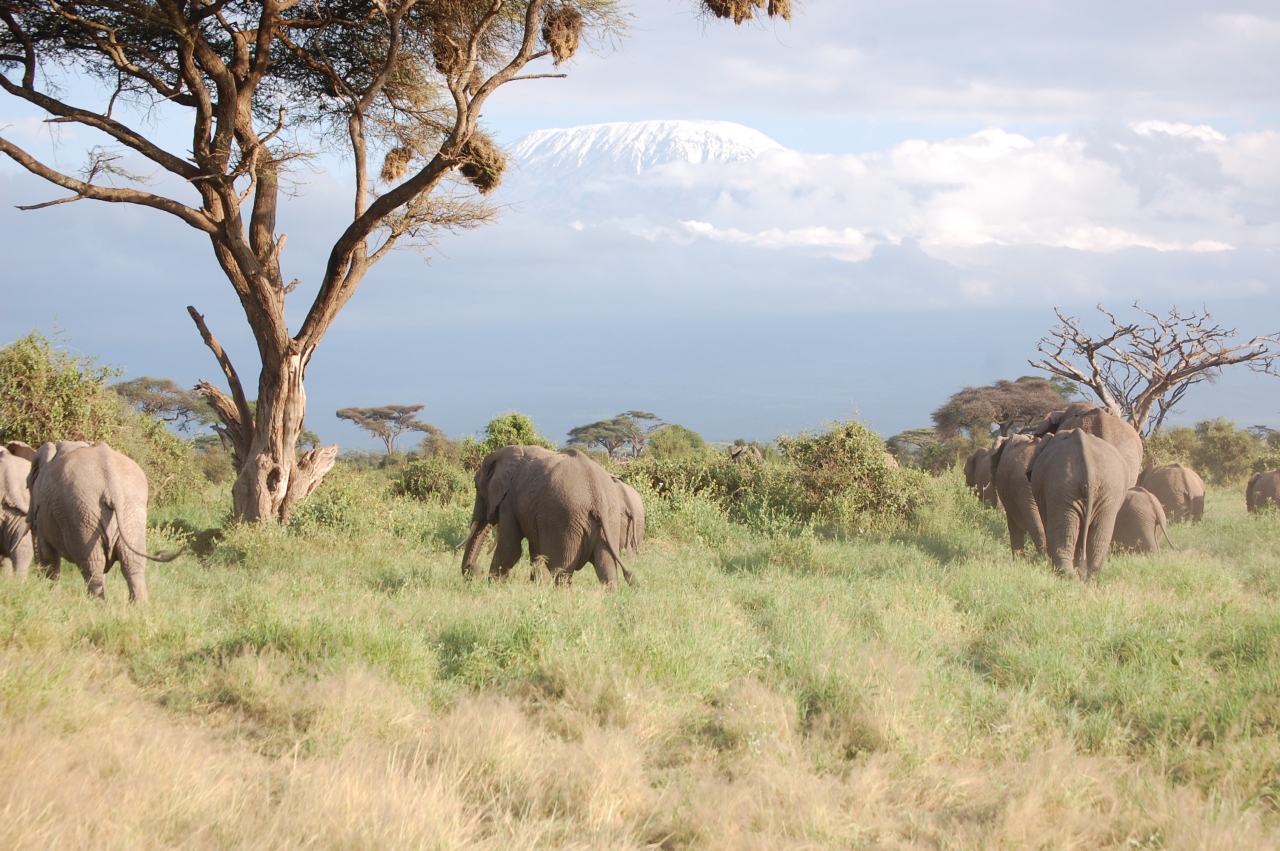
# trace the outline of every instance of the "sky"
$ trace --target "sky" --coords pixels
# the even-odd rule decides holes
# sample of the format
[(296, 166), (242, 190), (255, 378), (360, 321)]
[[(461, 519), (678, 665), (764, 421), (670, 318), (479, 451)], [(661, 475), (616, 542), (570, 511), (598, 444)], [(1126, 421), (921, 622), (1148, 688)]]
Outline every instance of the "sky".
[[(454, 436), (477, 433), (495, 413), (522, 410), (556, 441), (571, 427), (633, 409), (652, 411), (716, 440), (767, 439), (856, 415), (884, 435), (929, 424), (929, 414), (959, 387), (1024, 375), (1056, 307), (1091, 318), (1095, 307), (1203, 308), (1245, 336), (1280, 331), (1276, 253), (1280, 240), (1280, 13), (1274, 3), (1092, 2), (804, 2), (791, 21), (740, 27), (700, 17), (686, 0), (631, 2), (630, 32), (568, 62), (566, 79), (512, 83), (488, 102), (483, 123), (509, 149), (535, 130), (654, 119), (733, 122), (775, 145), (748, 162), (669, 164), (638, 175), (513, 164), (498, 198), (501, 220), (476, 232), (442, 238), (434, 250), (397, 252), (377, 267), (331, 329), (307, 373), (308, 427), (348, 448), (378, 445), (332, 412), (350, 405), (425, 404), (422, 416)], [(0, 341), (57, 327), (69, 346), (140, 375), (166, 376), (185, 384), (220, 376), (184, 310), (195, 304), (244, 374), (252, 373), (253, 340), (205, 241), (157, 212), (82, 202), (24, 214), (13, 208), (56, 195), (8, 162), (0, 164)], [(303, 280), (290, 312), (295, 328), (350, 199), (349, 164), (323, 156), (296, 176), (296, 195), (281, 212), (286, 274)], [(1225, 415), (1242, 425), (1280, 425), (1276, 380), (1239, 371), (1191, 391), (1173, 422)], [(0, 97), (0, 133), (72, 165), (92, 139), (63, 129), (56, 138), (22, 104)], [(151, 131), (181, 147), (181, 124), (152, 119)]]

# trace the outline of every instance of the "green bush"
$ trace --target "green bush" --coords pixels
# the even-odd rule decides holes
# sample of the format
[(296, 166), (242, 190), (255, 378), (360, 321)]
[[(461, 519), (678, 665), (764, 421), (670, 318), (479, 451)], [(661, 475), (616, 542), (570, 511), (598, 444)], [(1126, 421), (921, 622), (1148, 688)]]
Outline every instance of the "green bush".
[(682, 458), (699, 454), (706, 451), (707, 445), (702, 436), (688, 428), (677, 424), (670, 424), (660, 428), (650, 434), (644, 453), (645, 455), (661, 459)]
[(0, 350), (0, 441), (21, 440), (35, 447), (50, 441), (71, 440), (103, 441), (137, 461), (147, 475), (152, 500), (158, 504), (173, 503), (201, 486), (204, 478), (197, 459), (189, 444), (169, 432), (160, 421), (135, 413), (126, 401), (106, 386), (106, 381), (121, 374), (119, 369), (98, 366), (94, 359), (55, 348), (52, 342), (37, 332), (33, 332)]
[(437, 502), (448, 505), (467, 496), (472, 486), (471, 478), (465, 469), (445, 458), (437, 456), (410, 462), (403, 471), (395, 489), (398, 493), (420, 500)]
[(679, 505), (696, 498), (716, 505), (732, 521), (766, 531), (816, 524), (847, 532), (860, 530), (912, 513), (923, 499), (922, 473), (891, 468), (886, 464), (882, 440), (859, 422), (837, 423), (821, 434), (778, 439), (781, 458), (763, 463), (736, 463), (723, 453), (708, 453), (680, 458), (643, 457), (625, 466), (619, 475), (642, 491)]
[(1223, 418), (1197, 422), (1194, 427), (1175, 427), (1161, 430), (1144, 441), (1145, 465), (1151, 467), (1179, 462), (1197, 471), (1206, 481), (1216, 484), (1234, 483), (1255, 471), (1274, 468), (1280, 464), (1280, 459), (1269, 438), (1265, 440), (1250, 430), (1237, 428), (1234, 423)]

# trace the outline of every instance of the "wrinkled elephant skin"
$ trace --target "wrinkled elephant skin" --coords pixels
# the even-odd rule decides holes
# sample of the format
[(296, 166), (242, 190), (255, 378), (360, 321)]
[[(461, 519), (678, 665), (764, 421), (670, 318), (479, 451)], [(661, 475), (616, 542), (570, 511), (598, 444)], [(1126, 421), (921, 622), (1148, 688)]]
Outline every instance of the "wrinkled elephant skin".
[(1164, 507), (1154, 494), (1142, 487), (1136, 487), (1129, 490), (1117, 515), (1113, 537), (1113, 544), (1130, 550), (1147, 553), (1158, 553), (1160, 549), (1160, 538), (1167, 533), (1167, 520)]
[(1128, 489), (1126, 463), (1119, 451), (1105, 441), (1081, 430), (1060, 431), (1041, 442), (1030, 463), (1030, 482), (1045, 530), (1048, 553), (1055, 565), (1064, 575), (1088, 581), (1099, 575), (1107, 557), (1117, 516)]
[(1036, 437), (1074, 429), (1079, 429), (1105, 441), (1117, 449), (1124, 460), (1127, 474), (1126, 487), (1136, 487), (1141, 471), (1144, 451), (1141, 438), (1133, 426), (1091, 402), (1077, 402), (1070, 405), (1064, 410), (1051, 413), (1032, 431)]
[(1179, 463), (1175, 463), (1149, 471), (1141, 479), (1140, 486), (1152, 493), (1161, 503), (1170, 523), (1177, 523), (1189, 520), (1197, 523), (1202, 520), (1206, 488), (1202, 478), (1193, 470)]
[(1030, 537), (1037, 553), (1044, 553), (1046, 546), (1045, 530), (1028, 476), (1028, 467), (1040, 440), (1024, 434), (1017, 434), (1010, 437), (999, 446), (990, 459), (995, 469), (994, 478), (996, 491), (1005, 510), (1011, 548), (1014, 556), (1023, 551), (1026, 537)]

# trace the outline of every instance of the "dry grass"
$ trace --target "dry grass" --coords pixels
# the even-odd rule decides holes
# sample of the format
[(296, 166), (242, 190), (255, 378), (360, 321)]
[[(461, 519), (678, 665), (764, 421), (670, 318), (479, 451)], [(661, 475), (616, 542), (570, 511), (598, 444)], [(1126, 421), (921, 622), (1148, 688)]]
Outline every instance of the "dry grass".
[(704, 543), (659, 536), (641, 560), (643, 587), (606, 596), (585, 581), (570, 589), (465, 583), (449, 547), (465, 530), (466, 513), (386, 499), (372, 512), (366, 486), (343, 491), (340, 476), (301, 532), (235, 530), (202, 562), (190, 557), (154, 574), (152, 606), (130, 609), (110, 581), (106, 606), (88, 602), (76, 583), (10, 582), (0, 595), (0, 847), (189, 848), (1255, 848), (1276, 846), (1280, 795), (1280, 625), (1273, 610), (1280, 579), (1276, 518), (1246, 519), (1233, 494), (1214, 491), (1203, 527), (1176, 527), (1177, 555), (1113, 559), (1098, 587), (1059, 581), (1046, 566), (1009, 560), (993, 513), (943, 496), (910, 536), (852, 543), (767, 539), (724, 526), (694, 504), (655, 510), (659, 529), (687, 521)]

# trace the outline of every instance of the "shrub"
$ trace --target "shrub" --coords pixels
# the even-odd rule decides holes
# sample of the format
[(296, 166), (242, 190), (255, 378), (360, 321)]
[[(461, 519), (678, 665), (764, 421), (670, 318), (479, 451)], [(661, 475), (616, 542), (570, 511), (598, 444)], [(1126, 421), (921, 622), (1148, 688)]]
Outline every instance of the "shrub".
[(553, 450), (558, 448), (555, 444), (539, 434), (530, 417), (515, 411), (492, 418), (486, 427), (486, 439), (478, 446), (481, 450), (481, 457), (502, 447), (512, 445), (538, 445)]
[(424, 459), (410, 462), (403, 471), (395, 488), (396, 492), (422, 501), (434, 501), (446, 505), (466, 496), (471, 489), (471, 478), (460, 465), (438, 455)]
[(670, 459), (643, 457), (626, 466), (619, 475), (639, 489), (677, 504), (695, 498), (715, 503), (732, 521), (764, 530), (817, 523), (848, 531), (861, 529), (889, 518), (911, 514), (924, 498), (920, 473), (890, 468), (885, 461), (883, 441), (861, 423), (838, 423), (822, 434), (779, 438), (778, 445), (783, 457), (763, 463), (737, 464), (722, 452)]
[(1176, 462), (1185, 464), (1195, 470), (1207, 481), (1217, 484), (1236, 482), (1253, 471), (1274, 468), (1277, 460), (1268, 442), (1249, 430), (1237, 428), (1234, 423), (1222, 418), (1200, 421), (1193, 427), (1178, 427), (1163, 429), (1145, 440), (1144, 445), (1146, 466), (1161, 466)]
[(699, 454), (706, 451), (707, 445), (702, 436), (688, 428), (677, 424), (670, 424), (660, 428), (650, 434), (644, 454), (658, 459), (681, 458)]
[(203, 477), (190, 445), (169, 432), (160, 421), (135, 413), (126, 401), (106, 386), (106, 381), (121, 374), (119, 369), (98, 366), (93, 358), (74, 355), (58, 348), (36, 331), (0, 349), (0, 441), (20, 440), (34, 446), (53, 441), (68, 440), (103, 441), (137, 461), (147, 475), (152, 501), (162, 504), (174, 502), (201, 483)]

